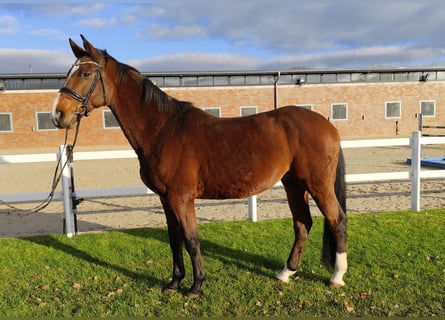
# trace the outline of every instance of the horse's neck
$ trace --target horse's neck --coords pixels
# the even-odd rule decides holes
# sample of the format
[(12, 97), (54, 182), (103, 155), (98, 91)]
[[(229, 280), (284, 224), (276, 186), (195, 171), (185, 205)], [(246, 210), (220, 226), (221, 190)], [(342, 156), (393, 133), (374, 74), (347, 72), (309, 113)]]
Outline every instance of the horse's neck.
[(133, 148), (138, 154), (141, 152), (149, 152), (165, 124), (168, 122), (170, 115), (158, 111), (158, 107), (153, 101), (149, 102), (142, 101), (143, 87), (133, 79), (128, 81), (126, 86), (117, 86), (113, 103), (111, 107), (114, 115), (117, 119), (126, 137)]

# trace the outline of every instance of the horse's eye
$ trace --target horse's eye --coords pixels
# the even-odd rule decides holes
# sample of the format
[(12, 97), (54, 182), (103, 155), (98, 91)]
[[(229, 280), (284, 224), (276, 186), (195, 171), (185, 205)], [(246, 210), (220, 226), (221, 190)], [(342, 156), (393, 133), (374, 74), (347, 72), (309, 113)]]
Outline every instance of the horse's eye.
[(90, 76), (90, 72), (83, 72), (82, 75), (82, 77), (86, 78)]

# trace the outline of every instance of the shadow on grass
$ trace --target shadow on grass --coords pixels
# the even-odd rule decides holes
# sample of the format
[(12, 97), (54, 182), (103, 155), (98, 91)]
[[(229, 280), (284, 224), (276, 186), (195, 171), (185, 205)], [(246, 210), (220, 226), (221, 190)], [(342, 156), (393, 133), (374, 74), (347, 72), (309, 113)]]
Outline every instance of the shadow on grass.
[[(219, 243), (210, 240), (202, 239), (201, 246), (204, 259), (218, 260), (224, 266), (231, 265), (241, 270), (269, 278), (274, 278), (277, 273), (282, 269), (285, 261), (278, 261), (277, 259), (269, 258), (265, 255), (254, 253), (239, 249), (235, 249)], [(80, 249), (73, 245), (55, 237), (47, 236), (22, 238), (26, 241), (60, 251), (77, 259), (105, 268), (112, 270), (134, 280), (143, 281), (148, 287), (163, 286), (167, 283), (165, 279), (170, 275), (168, 273), (162, 278), (157, 278), (142, 272), (137, 272), (116, 264), (94, 256), (86, 250)], [(142, 229), (131, 229), (118, 231), (132, 237), (140, 237), (144, 239), (152, 239), (169, 244), (167, 230), (160, 228), (146, 228)], [(320, 275), (305, 271), (299, 271), (299, 276), (309, 281), (322, 282), (327, 280)], [(188, 262), (188, 254), (184, 256), (185, 261)], [(222, 269), (221, 276), (227, 276)], [(216, 275), (215, 270), (212, 271), (214, 277)]]
[[(88, 251), (80, 249), (75, 246), (50, 236), (37, 236), (33, 237), (21, 238), (29, 242), (60, 251), (75, 258), (110, 270), (114, 270), (116, 272), (134, 280), (143, 281), (149, 286), (155, 286), (163, 284), (164, 279), (156, 278), (145, 273), (141, 273), (130, 270), (124, 267), (96, 257), (89, 253)], [(167, 234), (166, 230), (158, 229), (153, 228), (146, 232), (155, 238), (163, 241), (167, 241)]]
[[(216, 260), (220, 262), (223, 266), (232, 265), (241, 270), (269, 278), (275, 279), (275, 275), (281, 271), (286, 261), (282, 261), (267, 257), (267, 253), (263, 254), (252, 253), (241, 249), (235, 249), (223, 244), (218, 243), (213, 241), (201, 238), (200, 242), (203, 259)], [(165, 229), (161, 234), (158, 229), (145, 228), (141, 229), (133, 229), (121, 230), (118, 231), (133, 236), (145, 238), (151, 238), (168, 243), (168, 235)], [(298, 271), (298, 275), (308, 281), (321, 282), (328, 283), (327, 279), (321, 275), (308, 271)], [(183, 259), (187, 262), (189, 255), (185, 254)], [(223, 269), (220, 275), (225, 276)], [(289, 253), (292, 247), (289, 246)], [(304, 253), (301, 259), (304, 260)]]

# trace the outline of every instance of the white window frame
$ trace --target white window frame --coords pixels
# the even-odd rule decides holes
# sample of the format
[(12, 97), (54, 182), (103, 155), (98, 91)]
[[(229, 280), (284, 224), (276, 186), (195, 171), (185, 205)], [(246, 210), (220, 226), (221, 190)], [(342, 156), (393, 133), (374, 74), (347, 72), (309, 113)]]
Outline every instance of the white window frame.
[[(385, 104), (385, 119), (401, 119), (402, 111), (402, 105), (401, 101), (386, 101)], [(394, 103), (398, 103), (399, 105), (399, 116), (388, 116), (388, 104), (392, 104)]]
[[(334, 121), (347, 121), (348, 119), (348, 103), (340, 102), (342, 103), (338, 102), (336, 103), (332, 103), (331, 106), (331, 120)], [(334, 106), (336, 106), (339, 105), (345, 106), (346, 111), (345, 118), (334, 118)]]
[(120, 126), (118, 122), (117, 121), (117, 126), (106, 126), (105, 115), (107, 113), (109, 113), (113, 115), (114, 117), (114, 115), (111, 110), (102, 110), (102, 115), (103, 129), (107, 130), (120, 129)]
[(39, 115), (44, 114), (48, 114), (51, 118), (51, 112), (49, 111), (37, 111), (36, 113), (35, 111), (36, 127), (36, 131), (41, 132), (57, 131), (58, 130), (57, 127), (54, 126), (54, 128), (46, 129), (41, 129), (39, 126)]
[(245, 116), (247, 115), (243, 115), (243, 110), (253, 109), (256, 111), (253, 113), (251, 113), (246, 116), (256, 114), (258, 113), (258, 107), (256, 106), (241, 106), (240, 109), (240, 116)]
[[(220, 117), (222, 116), (221, 109), (220, 107), (204, 107), (202, 110), (209, 113), (210, 114), (215, 116)], [(215, 111), (215, 109), (218, 113), (218, 115), (216, 115), (211, 111)]]
[[(432, 118), (436, 116), (436, 101), (434, 100), (421, 100), (419, 103), (419, 111), (422, 115), (422, 117), (427, 117)], [(422, 112), (422, 103), (426, 103), (427, 102), (433, 103), (433, 114), (431, 115), (427, 115)]]
[(13, 124), (12, 113), (10, 112), (0, 112), (0, 115), (9, 115), (10, 129), (11, 130), (1, 130), (1, 127), (0, 129), (0, 133), (10, 133), (14, 131)]
[(308, 110), (313, 111), (313, 104), (296, 104), (293, 106), (303, 108)]

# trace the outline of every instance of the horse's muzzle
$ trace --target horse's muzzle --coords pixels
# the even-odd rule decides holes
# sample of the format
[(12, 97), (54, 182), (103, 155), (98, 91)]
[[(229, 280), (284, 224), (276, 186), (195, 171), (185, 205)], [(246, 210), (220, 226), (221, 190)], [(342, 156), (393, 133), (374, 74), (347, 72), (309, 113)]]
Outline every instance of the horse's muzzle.
[(53, 124), (58, 128), (62, 128), (62, 126), (60, 120), (63, 119), (64, 115), (64, 112), (62, 111), (57, 111), (53, 113), (52, 113), (50, 118)]
[(73, 116), (69, 117), (69, 119), (67, 119), (65, 112), (61, 110), (58, 110), (51, 114), (51, 120), (54, 125), (55, 126), (60, 129), (63, 129), (70, 128), (73, 126), (74, 118)]

